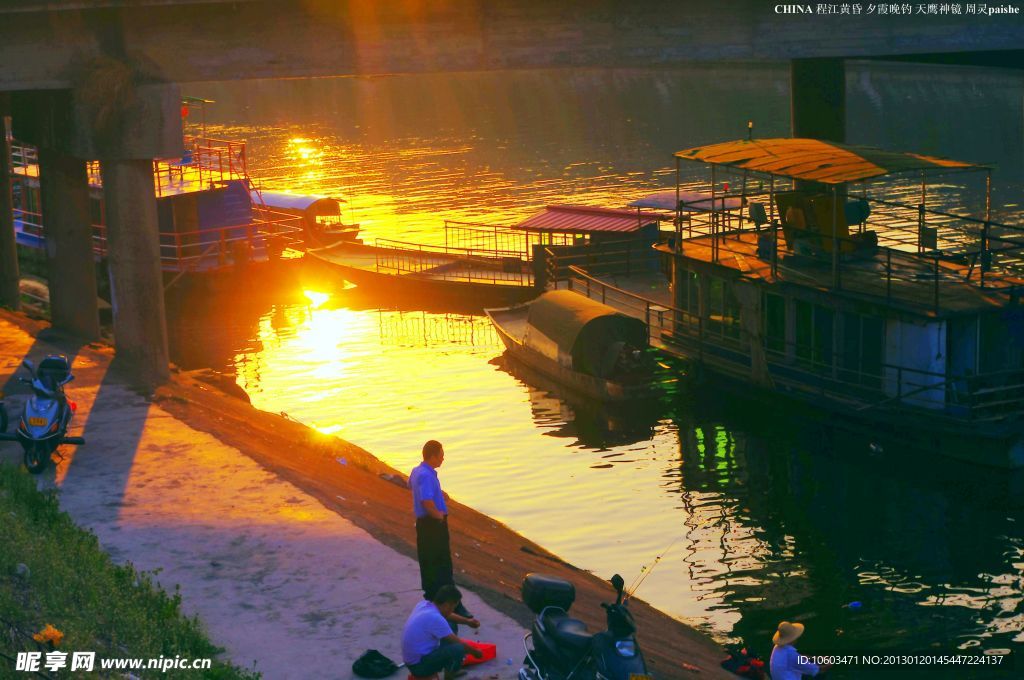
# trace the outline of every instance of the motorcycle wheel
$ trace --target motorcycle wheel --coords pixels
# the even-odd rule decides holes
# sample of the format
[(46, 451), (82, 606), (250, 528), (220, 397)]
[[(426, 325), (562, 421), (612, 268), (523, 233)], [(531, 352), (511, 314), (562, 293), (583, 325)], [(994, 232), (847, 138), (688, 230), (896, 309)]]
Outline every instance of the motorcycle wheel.
[(35, 474), (39, 474), (45, 470), (50, 460), (50, 453), (47, 447), (40, 443), (33, 442), (24, 444), (24, 463), (29, 472)]

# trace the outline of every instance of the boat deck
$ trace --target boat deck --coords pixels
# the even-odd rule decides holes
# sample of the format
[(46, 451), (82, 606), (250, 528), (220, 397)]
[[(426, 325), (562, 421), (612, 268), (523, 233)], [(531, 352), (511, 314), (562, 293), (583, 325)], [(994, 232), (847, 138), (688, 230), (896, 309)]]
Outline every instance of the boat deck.
[[(990, 271), (985, 274), (986, 288), (980, 286), (980, 267), (885, 249), (877, 249), (872, 252), (855, 256), (843, 255), (840, 270), (840, 288), (844, 295), (880, 299), (930, 316), (1005, 306), (1007, 292), (1015, 287), (1024, 285), (1024, 279)], [(712, 236), (700, 236), (683, 240), (682, 257), (736, 270), (745, 277), (773, 282), (781, 281), (832, 292), (833, 277), (830, 254), (817, 257), (786, 253), (780, 249), (776, 276), (772, 276), (770, 261), (757, 257), (757, 238), (765, 233), (747, 230), (719, 237), (717, 259), (714, 254)], [(780, 229), (779, 244), (784, 243)]]
[(506, 271), (500, 267), (500, 263), (490, 262), (438, 252), (387, 248), (350, 243), (315, 251), (316, 256), (332, 264), (373, 273), (398, 277), (439, 281), (518, 287), (533, 287), (533, 275), (524, 270)]
[(488, 310), (488, 313), (494, 321), (503, 331), (516, 340), (520, 342), (524, 340), (526, 334), (527, 328), (528, 311), (522, 307), (505, 310), (498, 309), (492, 310)]

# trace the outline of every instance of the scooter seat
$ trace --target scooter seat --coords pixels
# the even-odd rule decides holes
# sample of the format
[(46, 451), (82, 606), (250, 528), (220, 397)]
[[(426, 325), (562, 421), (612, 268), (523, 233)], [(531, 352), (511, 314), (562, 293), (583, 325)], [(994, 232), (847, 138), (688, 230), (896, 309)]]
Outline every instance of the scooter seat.
[(579, 620), (570, 617), (562, 611), (549, 611), (544, 613), (542, 620), (543, 625), (549, 636), (559, 643), (574, 649), (584, 649), (591, 643), (592, 635), (587, 630), (586, 624)]

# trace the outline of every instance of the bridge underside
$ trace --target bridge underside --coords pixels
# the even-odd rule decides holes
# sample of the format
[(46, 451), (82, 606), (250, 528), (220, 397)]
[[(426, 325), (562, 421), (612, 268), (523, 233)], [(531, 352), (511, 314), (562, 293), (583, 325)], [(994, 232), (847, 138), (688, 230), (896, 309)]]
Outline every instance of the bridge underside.
[(646, 67), (706, 60), (783, 60), (821, 58), (917, 58), (972, 63), (971, 53), (987, 54), (988, 64), (1005, 58), (1019, 66), (1024, 38), (1024, 19), (1019, 15), (976, 16), (832, 15), (776, 13), (776, 5), (759, 0), (722, 3), (715, 0), (652, 0), (630, 3), (619, 0), (529, 1), (505, 3), (476, 0), (370, 2), (366, 0), (237, 0), (233, 2), (181, 0), (115, 0), (47, 2), (45, 12), (26, 0), (9, 0), (0, 10), (0, 90), (66, 89), (80, 83), (97, 58), (129, 60), (143, 79), (181, 83), (193, 81), (559, 67)]

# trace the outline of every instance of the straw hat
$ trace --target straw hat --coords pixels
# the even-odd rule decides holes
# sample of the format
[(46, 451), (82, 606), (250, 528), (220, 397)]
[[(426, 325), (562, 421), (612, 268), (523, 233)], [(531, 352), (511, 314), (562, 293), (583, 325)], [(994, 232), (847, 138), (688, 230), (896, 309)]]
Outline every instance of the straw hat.
[(790, 644), (799, 638), (804, 633), (804, 625), (799, 623), (792, 623), (784, 621), (779, 624), (777, 631), (773, 637), (773, 643), (778, 646), (782, 646)]

